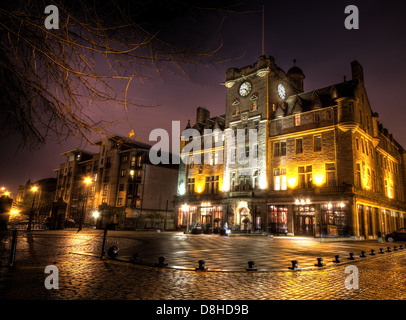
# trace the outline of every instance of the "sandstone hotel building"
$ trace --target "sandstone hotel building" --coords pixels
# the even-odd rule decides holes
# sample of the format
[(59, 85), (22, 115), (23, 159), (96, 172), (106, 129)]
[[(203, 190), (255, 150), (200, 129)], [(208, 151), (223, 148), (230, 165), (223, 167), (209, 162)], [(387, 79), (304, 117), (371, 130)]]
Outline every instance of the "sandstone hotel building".
[[(296, 64), (286, 72), (277, 66), (273, 57), (260, 56), (255, 64), (238, 69), (232, 68), (227, 70), (224, 84), (226, 91), (226, 114), (211, 117), (209, 110), (198, 107), (195, 125), (188, 124), (186, 128), (194, 128), (203, 134), (205, 129), (219, 129), (223, 132), (222, 161), (218, 160), (218, 145), (201, 150), (200, 157), (208, 156), (208, 163), (196, 164), (196, 154), (189, 153), (186, 163), (180, 163), (177, 195), (174, 201), (176, 224), (179, 229), (191, 229), (197, 225), (209, 227), (213, 230), (226, 227), (233, 232), (242, 231), (320, 237), (351, 237), (355, 239), (375, 239), (379, 231), (385, 234), (406, 225), (405, 185), (406, 177), (406, 163), (405, 150), (379, 120), (378, 114), (372, 110), (364, 83), (363, 68), (356, 60), (351, 63), (352, 78), (336, 84), (305, 92), (303, 86), (305, 75)], [(257, 133), (257, 144), (240, 147), (229, 141), (227, 132), (254, 129)], [(234, 160), (252, 153), (257, 159), (255, 164), (242, 164)], [(181, 137), (181, 149), (188, 142), (185, 137)]]

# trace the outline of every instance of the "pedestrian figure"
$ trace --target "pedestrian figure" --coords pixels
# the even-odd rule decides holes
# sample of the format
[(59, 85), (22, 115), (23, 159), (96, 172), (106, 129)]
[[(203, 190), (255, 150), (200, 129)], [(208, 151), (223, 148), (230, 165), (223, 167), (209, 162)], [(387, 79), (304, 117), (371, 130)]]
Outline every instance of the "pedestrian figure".
[(378, 243), (382, 243), (383, 242), (382, 239), (382, 234), (379, 230), (377, 234), (378, 236)]

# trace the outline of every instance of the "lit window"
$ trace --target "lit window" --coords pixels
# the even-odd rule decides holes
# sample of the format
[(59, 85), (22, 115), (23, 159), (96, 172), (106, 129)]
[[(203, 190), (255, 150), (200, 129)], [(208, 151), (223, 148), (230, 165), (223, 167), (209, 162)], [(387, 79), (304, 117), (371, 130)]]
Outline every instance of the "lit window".
[(336, 172), (335, 163), (326, 163), (325, 166), (326, 174), (327, 186), (336, 186)]
[(295, 114), (295, 126), (300, 126), (300, 114)]
[(287, 168), (279, 168), (274, 170), (274, 190), (286, 190), (287, 188), (286, 169)]

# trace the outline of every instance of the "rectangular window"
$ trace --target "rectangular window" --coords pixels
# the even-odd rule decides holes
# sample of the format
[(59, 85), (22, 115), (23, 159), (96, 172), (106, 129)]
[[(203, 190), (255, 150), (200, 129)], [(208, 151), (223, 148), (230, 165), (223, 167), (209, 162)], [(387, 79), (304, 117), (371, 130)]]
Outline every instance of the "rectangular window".
[(372, 170), (372, 191), (376, 192), (377, 191), (376, 188), (376, 177), (375, 172), (376, 171)]
[(119, 184), (119, 191), (124, 191), (124, 184)]
[(327, 186), (335, 186), (337, 185), (336, 180), (336, 170), (335, 163), (327, 163), (325, 164), (326, 178)]
[(322, 142), (321, 135), (317, 135), (315, 136), (314, 137), (314, 151), (317, 152), (322, 150)]
[(206, 176), (205, 179), (205, 193), (207, 194), (211, 193), (210, 186), (211, 177), (210, 176)]
[(282, 141), (281, 144), (281, 155), (284, 156), (286, 155), (286, 141)]
[(298, 182), (299, 188), (312, 188), (312, 165), (307, 165), (309, 166), (299, 166), (298, 169)]
[(126, 170), (124, 169), (120, 171), (120, 177), (125, 177), (126, 175)]
[(300, 126), (300, 122), (301, 118), (300, 120), (300, 114), (295, 114), (295, 120), (294, 118), (295, 124), (295, 126)]
[(359, 141), (357, 137), (355, 140), (356, 145), (356, 149), (359, 150)]
[(319, 123), (320, 121), (320, 113), (319, 111), (315, 111), (314, 114), (314, 123)]
[(122, 206), (123, 204), (123, 198), (118, 198), (117, 201), (117, 206)]
[(279, 142), (275, 142), (274, 145), (274, 156), (276, 157), (280, 155), (279, 152), (280, 154), (280, 144)]
[(195, 192), (194, 188), (195, 184), (195, 178), (188, 178), (188, 193), (190, 194), (194, 194)]
[(302, 138), (298, 138), (300, 139), (296, 139), (296, 154), (299, 154), (303, 152), (303, 142)]
[(287, 168), (279, 168), (274, 170), (274, 190), (286, 190), (287, 188), (286, 169)]

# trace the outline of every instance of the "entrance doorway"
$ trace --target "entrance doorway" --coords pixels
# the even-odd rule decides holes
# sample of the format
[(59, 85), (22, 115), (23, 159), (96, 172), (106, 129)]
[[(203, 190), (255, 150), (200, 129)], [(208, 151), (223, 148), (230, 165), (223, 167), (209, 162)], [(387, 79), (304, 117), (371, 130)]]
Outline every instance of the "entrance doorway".
[(316, 225), (315, 223), (314, 206), (295, 206), (295, 235), (310, 236), (314, 236), (315, 234), (315, 229)]

